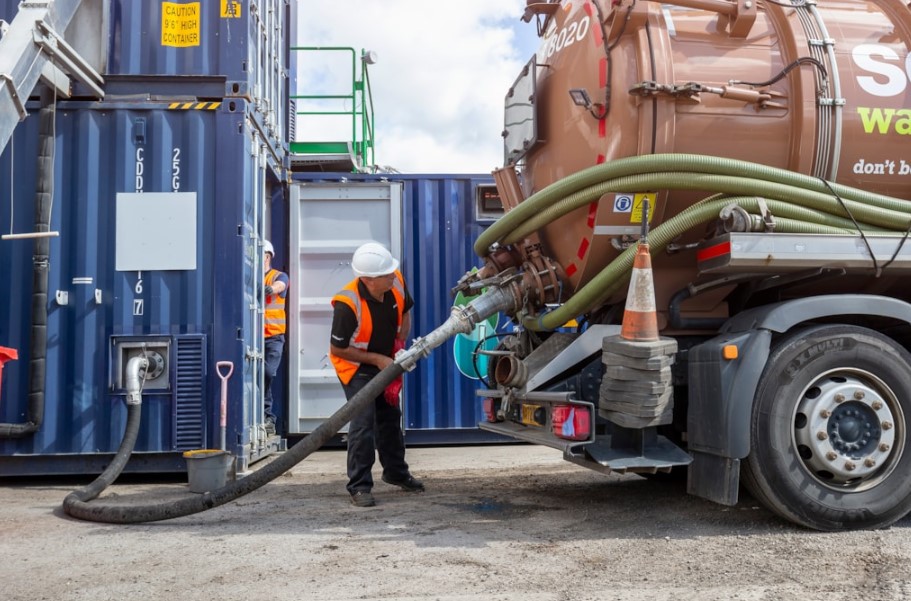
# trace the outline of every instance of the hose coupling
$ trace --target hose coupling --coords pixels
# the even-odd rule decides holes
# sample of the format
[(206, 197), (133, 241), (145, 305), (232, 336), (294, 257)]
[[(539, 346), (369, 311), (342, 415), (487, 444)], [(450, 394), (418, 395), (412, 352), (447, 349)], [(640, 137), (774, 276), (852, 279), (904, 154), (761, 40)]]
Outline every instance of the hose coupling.
[(505, 288), (496, 288), (490, 289), (467, 305), (453, 307), (449, 316), (443, 324), (425, 336), (415, 339), (411, 347), (396, 354), (394, 362), (407, 371), (412, 371), (420, 359), (429, 356), (432, 350), (443, 344), (446, 340), (460, 333), (467, 334), (471, 332), (475, 325), (487, 318), (501, 311), (515, 310), (517, 306), (517, 297), (513, 290), (513, 285)]
[(141, 404), (142, 396), (142, 382), (145, 377), (145, 373), (149, 366), (149, 361), (146, 357), (138, 356), (130, 359), (127, 364), (126, 369), (126, 386), (127, 390), (126, 401), (126, 405), (137, 405)]

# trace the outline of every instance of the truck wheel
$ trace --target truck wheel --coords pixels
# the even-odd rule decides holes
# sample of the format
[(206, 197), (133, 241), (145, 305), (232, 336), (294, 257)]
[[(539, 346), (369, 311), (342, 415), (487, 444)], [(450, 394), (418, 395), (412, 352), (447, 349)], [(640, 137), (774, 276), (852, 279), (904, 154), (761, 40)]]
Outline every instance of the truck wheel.
[(911, 424), (911, 354), (889, 338), (866, 328), (831, 324), (802, 330), (781, 340), (772, 351), (760, 381), (752, 412), (750, 454), (744, 463), (744, 482), (758, 500), (783, 517), (806, 527), (822, 530), (885, 528), (911, 511), (911, 449), (907, 448)]

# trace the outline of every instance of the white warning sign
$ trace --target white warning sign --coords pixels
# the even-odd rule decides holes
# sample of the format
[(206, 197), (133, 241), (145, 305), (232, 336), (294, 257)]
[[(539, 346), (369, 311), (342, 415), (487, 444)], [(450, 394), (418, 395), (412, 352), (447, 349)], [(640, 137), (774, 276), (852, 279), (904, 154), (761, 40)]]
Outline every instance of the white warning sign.
[(633, 194), (618, 193), (615, 195), (614, 202), (613, 211), (617, 213), (630, 213), (632, 210), (634, 198)]

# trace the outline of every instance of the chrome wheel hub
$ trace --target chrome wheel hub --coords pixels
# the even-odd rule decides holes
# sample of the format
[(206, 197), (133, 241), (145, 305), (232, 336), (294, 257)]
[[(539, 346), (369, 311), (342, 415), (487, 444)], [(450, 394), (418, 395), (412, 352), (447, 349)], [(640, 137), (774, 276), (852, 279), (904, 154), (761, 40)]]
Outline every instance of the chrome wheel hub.
[(806, 469), (819, 481), (832, 487), (857, 489), (872, 487), (888, 475), (903, 450), (896, 447), (896, 428), (905, 426), (900, 406), (888, 386), (872, 374), (861, 370), (846, 370), (842, 369), (823, 375), (806, 389), (797, 407), (794, 422), (794, 442)]

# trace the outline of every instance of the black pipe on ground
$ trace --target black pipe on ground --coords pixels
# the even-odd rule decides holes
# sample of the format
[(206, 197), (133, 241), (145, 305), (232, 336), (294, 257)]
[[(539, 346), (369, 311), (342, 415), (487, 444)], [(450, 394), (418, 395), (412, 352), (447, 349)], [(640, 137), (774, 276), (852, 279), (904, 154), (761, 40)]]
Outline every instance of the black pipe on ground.
[[(97, 480), (84, 489), (69, 494), (63, 502), (63, 510), (70, 516), (87, 521), (122, 524), (150, 522), (175, 518), (198, 513), (228, 503), (261, 487), (284, 473), (329, 441), (353, 415), (375, 400), (389, 384), (405, 370), (398, 364), (393, 363), (377, 375), (347, 403), (306, 437), (271, 462), (252, 474), (214, 491), (165, 503), (150, 505), (122, 505), (116, 506), (89, 502), (119, 475), (130, 455), (139, 427), (139, 405), (131, 406), (124, 440), (113, 462)], [(119, 466), (114, 474), (115, 463)]]

